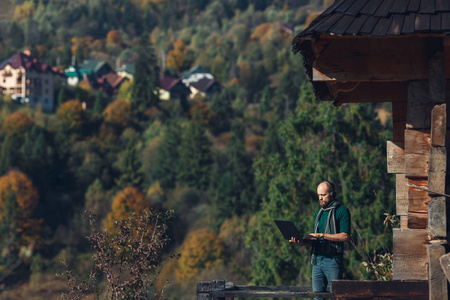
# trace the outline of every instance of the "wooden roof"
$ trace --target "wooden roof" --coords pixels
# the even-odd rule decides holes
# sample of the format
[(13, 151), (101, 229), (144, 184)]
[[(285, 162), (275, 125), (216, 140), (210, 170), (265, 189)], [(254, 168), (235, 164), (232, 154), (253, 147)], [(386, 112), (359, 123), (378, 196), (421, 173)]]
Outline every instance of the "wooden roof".
[[(308, 76), (313, 80), (313, 68), (322, 50), (327, 48), (326, 44), (329, 43), (329, 39), (350, 38), (346, 43), (354, 44), (355, 38), (364, 39), (372, 38), (419, 37), (445, 37), (450, 35), (450, 0), (336, 0), (333, 4), (316, 18), (309, 26), (295, 37), (292, 42), (292, 49), (295, 54), (301, 51)], [(314, 91), (318, 99), (325, 100), (337, 100), (330, 92), (330, 83), (320, 81), (313, 81)], [(360, 50), (354, 50), (355, 54)]]

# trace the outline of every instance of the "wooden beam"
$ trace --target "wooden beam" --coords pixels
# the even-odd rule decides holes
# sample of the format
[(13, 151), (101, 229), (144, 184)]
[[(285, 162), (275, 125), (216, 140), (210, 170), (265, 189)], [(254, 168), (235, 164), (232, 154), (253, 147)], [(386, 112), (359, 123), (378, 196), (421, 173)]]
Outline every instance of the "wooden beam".
[(409, 83), (408, 90), (407, 113), (406, 127), (409, 129), (429, 129), (431, 126), (431, 112), (435, 104), (429, 102), (428, 95), (428, 82), (424, 80), (419, 81), (413, 81)]
[(398, 102), (392, 102), (392, 112), (393, 130), (393, 134), (392, 139), (395, 143), (399, 143), (400, 142), (404, 144), (404, 130), (406, 129), (407, 109), (407, 102), (405, 101), (400, 101)]
[(428, 281), (366, 281), (344, 280), (334, 280), (332, 282), (334, 299), (428, 299)]
[(422, 39), (418, 38), (396, 39), (383, 39), (363, 38), (354, 40), (350, 43), (344, 40), (330, 40), (327, 47), (320, 53), (313, 65), (313, 81), (405, 81), (421, 79), (428, 79), (428, 62), (426, 48)]
[(431, 145), (435, 147), (445, 147), (446, 135), (447, 114), (446, 112), (447, 108), (445, 103), (443, 104), (434, 106), (432, 111), (431, 122)]
[(437, 300), (448, 299), (448, 286), (447, 279), (443, 270), (440, 264), (440, 257), (446, 254), (446, 248), (444, 245), (434, 244), (430, 244), (428, 247), (429, 274), (429, 300)]
[(405, 175), (407, 178), (412, 177), (428, 177), (429, 154), (429, 150), (431, 145), (430, 139), (430, 135), (429, 131), (410, 130), (406, 129), (405, 132)]
[(428, 213), (428, 205), (431, 201), (432, 197), (430, 197), (427, 191), (428, 189), (428, 180), (419, 178), (408, 178), (407, 182), (408, 190), (408, 212), (423, 213)]
[(429, 83), (428, 96), (430, 102), (437, 103), (444, 103), (445, 101), (446, 72), (445, 57), (445, 53), (442, 51), (438, 52), (431, 57), (428, 64), (429, 79)]
[(428, 214), (426, 213), (422, 213), (408, 212), (408, 228), (411, 229), (427, 229), (428, 224)]
[(401, 216), (406, 216), (408, 212), (408, 191), (409, 189), (407, 185), (407, 180), (404, 174), (396, 174), (396, 215)]
[(357, 81), (355, 82), (329, 82), (328, 86), (334, 99), (338, 100), (340, 104), (347, 103), (372, 102), (398, 102), (402, 101), (406, 103), (408, 91), (408, 82), (363, 82)]
[(446, 239), (447, 237), (447, 229), (448, 225), (447, 214), (447, 209), (448, 205), (447, 205), (445, 197), (436, 197), (431, 200), (428, 206), (429, 206), (428, 217), (428, 230), (431, 236), (435, 238)]
[(423, 230), (403, 229), (393, 228), (393, 252), (394, 256), (393, 263), (393, 280), (428, 280), (428, 256), (427, 252), (428, 250), (426, 244), (428, 240), (428, 230)]
[(405, 156), (404, 145), (400, 143), (395, 143), (391, 141), (387, 141), (387, 172), (390, 173), (405, 173)]
[(441, 256), (440, 259), (440, 264), (443, 271), (446, 277), (448, 282), (450, 282), (450, 253), (448, 253), (446, 254)]
[(447, 150), (446, 147), (430, 147), (430, 157), (429, 170), (428, 185), (429, 193), (432, 194), (434, 193), (441, 194), (445, 193), (446, 183), (447, 154)]

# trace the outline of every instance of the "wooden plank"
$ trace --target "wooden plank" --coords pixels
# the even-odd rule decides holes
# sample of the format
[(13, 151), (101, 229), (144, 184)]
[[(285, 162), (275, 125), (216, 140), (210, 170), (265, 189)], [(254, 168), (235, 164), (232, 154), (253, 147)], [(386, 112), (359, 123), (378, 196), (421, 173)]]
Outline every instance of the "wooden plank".
[(279, 291), (275, 292), (261, 291), (217, 291), (210, 293), (212, 297), (211, 299), (223, 298), (224, 299), (229, 297), (238, 298), (324, 298), (329, 299), (333, 298), (333, 293), (325, 293), (303, 292), (283, 292)]
[(431, 31), (440, 31), (441, 29), (441, 15), (439, 14), (433, 14), (435, 15), (431, 15), (430, 26)]
[[(422, 40), (415, 38), (389, 39), (357, 38), (348, 43), (346, 39), (331, 39), (327, 47), (314, 62), (313, 67), (313, 80), (318, 81), (322, 81), (321, 76), (317, 77), (314, 72), (319, 72), (323, 74), (331, 80), (346, 81), (406, 81), (413, 80), (428, 79), (428, 62), (426, 58), (426, 48)], [(370, 16), (361, 30), (369, 23)], [(409, 51), (413, 48), (416, 51)]]
[(390, 12), (390, 10), (394, 2), (394, 0), (384, 0), (378, 9), (375, 13), (374, 16), (379, 17), (386, 18)]
[(347, 28), (346, 33), (349, 34), (355, 35), (359, 33), (361, 29), (368, 17), (367, 15), (359, 15), (359, 16), (355, 18), (351, 25)]
[(391, 9), (391, 13), (394, 13), (403, 14), (406, 12), (409, 0), (396, 0), (392, 8)]
[(408, 217), (407, 215), (404, 215), (400, 216), (400, 228), (403, 229), (407, 229), (408, 227)]
[(443, 245), (434, 244), (430, 244), (428, 247), (429, 274), (429, 300), (437, 300), (448, 299), (448, 288), (447, 279), (441, 267), (440, 262), (440, 257), (446, 254), (446, 247)]
[(330, 32), (332, 32), (335, 34), (343, 34), (347, 31), (346, 30), (351, 24), (354, 20), (354, 17), (352, 16), (347, 16), (347, 15), (343, 17), (330, 29)]
[(393, 121), (393, 135), (392, 139), (394, 143), (400, 143), (404, 144), (404, 138), (406, 126), (406, 121)]
[(447, 110), (445, 102), (444, 104), (434, 106), (432, 110), (431, 123), (431, 145), (435, 147), (445, 147), (446, 128), (447, 120), (446, 115), (447, 117)]
[(429, 204), (428, 221), (428, 231), (432, 237), (436, 238), (447, 239), (447, 229), (448, 225), (447, 216), (447, 205), (445, 197), (434, 197)]
[(431, 195), (436, 193), (441, 194), (445, 194), (446, 180), (447, 158), (447, 151), (446, 147), (435, 147), (437, 148), (432, 147), (430, 150), (430, 156), (429, 171), (428, 184), (429, 194)]
[[(405, 82), (345, 82), (331, 81), (331, 79), (327, 77), (322, 77), (320, 81), (328, 81), (327, 83), (334, 99), (338, 99), (340, 103), (371, 102), (395, 102), (402, 101), (406, 103), (407, 97), (408, 84)], [(318, 77), (321, 73), (313, 69), (314, 76)], [(405, 112), (406, 114), (406, 107)]]
[(405, 34), (409, 34), (414, 33), (415, 29), (414, 25), (415, 19), (415, 15), (413, 14), (408, 14), (410, 15), (405, 16), (405, 18), (402, 29), (402, 33)]
[(407, 178), (408, 192), (408, 212), (424, 213), (428, 213), (428, 205), (431, 201), (432, 197), (429, 196), (427, 191), (428, 187), (428, 180), (424, 178), (425, 179), (415, 178)]
[(450, 30), (450, 13), (446, 12), (444, 13), (442, 13), (441, 22), (441, 29), (444, 30)]
[(428, 217), (427, 213), (422, 213), (408, 212), (408, 228), (411, 229), (418, 229), (416, 230), (423, 229), (427, 229), (428, 223)]
[(440, 257), (440, 264), (447, 279), (447, 281), (449, 281), (450, 283), (450, 253), (448, 253)]
[(347, 11), (353, 4), (356, 0), (346, 0), (334, 11), (339, 12), (346, 13)]
[(435, 12), (435, 10), (434, 1), (421, 1), (421, 3), (419, 11), (422, 14), (434, 14)]
[(382, 1), (383, 0), (371, 0), (373, 1), (369, 1), (365, 7), (360, 11), (363, 14), (372, 15), (376, 12)]
[(415, 20), (415, 30), (418, 31), (428, 31), (430, 28), (430, 15), (427, 15), (417, 14)]
[(397, 144), (391, 141), (387, 141), (387, 172), (390, 173), (405, 173), (405, 152), (403, 144), (397, 143)]
[(431, 145), (430, 139), (430, 135), (429, 131), (409, 130), (408, 128), (405, 132), (405, 177), (428, 177), (429, 155), (429, 150)]
[(389, 30), (392, 19), (390, 18), (383, 18), (378, 21), (371, 34), (373, 36), (385, 36), (388, 31)]
[(428, 81), (421, 80), (419, 81), (413, 81), (409, 83), (408, 90), (407, 115), (407, 128), (422, 129), (426, 129), (430, 128), (431, 124), (431, 112), (434, 104), (429, 103), (428, 94)]
[[(428, 91), (428, 98), (430, 102), (439, 103), (445, 103), (446, 78), (445, 53), (442, 51), (437, 53), (430, 59), (428, 64), (429, 68), (429, 77), (428, 84), (429, 82)], [(437, 39), (435, 43), (440, 47), (442, 47), (442, 39)]]
[(350, 7), (346, 10), (346, 14), (353, 15), (351, 16), (356, 16), (365, 5), (367, 4), (368, 0), (358, 0), (353, 3), (351, 7)]
[(407, 185), (407, 180), (404, 174), (396, 174), (396, 215), (401, 216), (406, 216), (408, 212), (408, 191), (409, 189)]
[(408, 6), (407, 11), (410, 12), (418, 12), (419, 10), (420, 4), (420, 0), (410, 0)]
[(428, 240), (428, 230), (421, 230), (403, 229), (393, 228), (393, 252), (394, 256), (393, 263), (393, 280), (428, 280), (428, 257), (426, 244)]
[(401, 31), (403, 25), (404, 17), (403, 15), (394, 15), (392, 19), (392, 21), (388, 30), (387, 34), (392, 35), (398, 35), (402, 32)]
[(422, 281), (366, 281), (344, 280), (332, 280), (333, 290), (333, 294), (336, 299), (370, 299), (376, 297), (382, 297), (398, 299), (399, 298), (403, 299), (407, 298), (414, 299), (428, 299), (428, 281), (420, 280)]

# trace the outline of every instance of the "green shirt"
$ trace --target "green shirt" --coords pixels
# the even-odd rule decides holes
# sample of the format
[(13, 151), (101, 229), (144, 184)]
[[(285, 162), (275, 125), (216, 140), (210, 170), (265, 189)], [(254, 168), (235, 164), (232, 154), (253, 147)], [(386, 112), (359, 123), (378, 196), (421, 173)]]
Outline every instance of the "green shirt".
[[(351, 218), (349, 210), (341, 204), (336, 210), (336, 230), (338, 234), (344, 232), (350, 235), (351, 222)], [(318, 229), (318, 233), (323, 233), (325, 228), (325, 224), (329, 213), (329, 211), (324, 211), (320, 217)], [(318, 247), (317, 255), (320, 256), (331, 257), (335, 257), (332, 255), (330, 255), (322, 251), (322, 247)], [(322, 245), (325, 240), (321, 239), (317, 242)], [(320, 210), (317, 210), (314, 217), (315, 221), (316, 217)]]

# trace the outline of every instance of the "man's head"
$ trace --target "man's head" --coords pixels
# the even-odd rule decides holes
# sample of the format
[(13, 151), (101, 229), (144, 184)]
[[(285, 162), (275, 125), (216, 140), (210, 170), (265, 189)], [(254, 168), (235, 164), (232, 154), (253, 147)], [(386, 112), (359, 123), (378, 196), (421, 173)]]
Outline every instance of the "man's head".
[(317, 193), (319, 198), (319, 203), (322, 208), (326, 207), (334, 200), (335, 194), (334, 188), (332, 184), (328, 181), (323, 181), (318, 185), (317, 189)]

